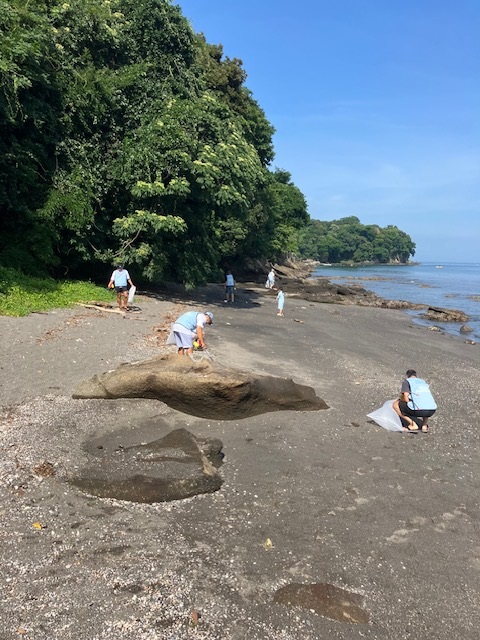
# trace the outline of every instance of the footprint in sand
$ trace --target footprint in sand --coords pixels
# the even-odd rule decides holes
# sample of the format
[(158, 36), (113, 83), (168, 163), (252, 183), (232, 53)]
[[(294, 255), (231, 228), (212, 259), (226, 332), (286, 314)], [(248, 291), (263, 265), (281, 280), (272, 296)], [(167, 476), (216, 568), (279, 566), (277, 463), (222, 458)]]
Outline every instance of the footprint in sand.
[[(394, 531), (392, 535), (386, 538), (387, 541), (396, 544), (403, 544), (409, 542), (410, 535), (417, 532), (429, 522), (427, 518), (420, 516), (414, 516), (405, 522), (405, 528)], [(438, 522), (432, 519), (434, 531), (438, 533), (444, 533), (449, 530), (449, 525), (453, 523), (457, 518), (465, 516), (465, 506), (461, 506), (452, 511), (454, 513), (446, 512), (441, 515)], [(479, 559), (479, 566), (480, 564), (480, 557)]]

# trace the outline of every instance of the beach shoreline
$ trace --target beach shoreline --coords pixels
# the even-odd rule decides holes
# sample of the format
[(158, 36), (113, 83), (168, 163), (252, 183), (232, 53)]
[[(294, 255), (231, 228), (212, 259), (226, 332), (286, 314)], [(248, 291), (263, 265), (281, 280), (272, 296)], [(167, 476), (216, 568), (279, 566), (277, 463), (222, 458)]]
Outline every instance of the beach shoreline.
[[(244, 638), (278, 640), (429, 638), (475, 640), (480, 621), (478, 589), (479, 554), (476, 534), (480, 516), (478, 508), (478, 345), (413, 324), (403, 311), (351, 305), (321, 304), (287, 296), (284, 319), (276, 316), (275, 292), (239, 283), (234, 304), (223, 304), (223, 287), (214, 285), (186, 294), (137, 296), (138, 311), (122, 316), (79, 307), (20, 318), (0, 318), (3, 340), (1, 429), (2, 559), (3, 568), (1, 621), (4, 638), (17, 637), (21, 630), (38, 638), (158, 638), (225, 640)], [(186, 308), (211, 309), (216, 318), (206, 337), (212, 357), (230, 368), (287, 378), (312, 387), (331, 409), (317, 412), (279, 411), (241, 420), (206, 420), (184, 414), (151, 399), (73, 400), (71, 396), (78, 382), (126, 362), (144, 360), (176, 349), (163, 346), (170, 322)], [(154, 439), (159, 424), (186, 428), (197, 436), (219, 438), (224, 443), (223, 486), (218, 492), (172, 503), (141, 505), (88, 497), (64, 482), (87, 458), (86, 444), (110, 432), (141, 441)], [(414, 368), (429, 381), (440, 406), (428, 435), (391, 434), (370, 422), (365, 415), (398, 393), (405, 369)], [(292, 609), (272, 602), (277, 589), (291, 583), (329, 583), (358, 595), (371, 620), (367, 625), (344, 624), (302, 609)], [(55, 475), (41, 476), (34, 469), (48, 461)], [(195, 626), (191, 610), (201, 614)]]

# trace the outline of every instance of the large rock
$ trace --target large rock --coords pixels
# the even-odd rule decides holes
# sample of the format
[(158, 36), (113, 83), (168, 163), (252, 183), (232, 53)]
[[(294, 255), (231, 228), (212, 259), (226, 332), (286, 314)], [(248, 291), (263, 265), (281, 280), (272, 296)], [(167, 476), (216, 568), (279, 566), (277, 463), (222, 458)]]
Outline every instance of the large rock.
[(429, 306), (425, 314), (421, 314), (423, 318), (436, 322), (460, 322), (464, 323), (468, 320), (468, 316), (463, 312), (458, 310), (434, 307)]
[(138, 363), (121, 365), (118, 369), (94, 377), (80, 384), (73, 394), (74, 398), (112, 399), (117, 398), (143, 398), (158, 399), (173, 408), (188, 414), (211, 419), (231, 420), (253, 416), (268, 412), (282, 410), (314, 410), (327, 409), (328, 405), (316, 395), (312, 388), (294, 383), (291, 379), (263, 376), (229, 369), (206, 359), (196, 363), (188, 357), (169, 355)]
[(70, 478), (69, 482), (89, 494), (105, 498), (111, 498), (142, 503), (155, 503), (183, 499), (203, 493), (210, 493), (219, 489), (223, 481), (214, 463), (218, 462), (223, 444), (218, 440), (208, 439), (204, 440), (198, 439), (186, 429), (177, 429), (157, 441), (125, 448), (119, 448), (112, 452), (104, 452), (78, 474)]

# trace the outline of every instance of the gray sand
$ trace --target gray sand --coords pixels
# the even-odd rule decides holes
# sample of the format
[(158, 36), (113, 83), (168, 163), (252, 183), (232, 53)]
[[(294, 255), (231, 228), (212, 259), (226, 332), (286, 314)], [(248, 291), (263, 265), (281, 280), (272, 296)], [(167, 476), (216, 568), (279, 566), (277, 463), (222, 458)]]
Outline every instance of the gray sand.
[[(81, 380), (119, 365), (176, 349), (159, 345), (155, 328), (184, 309), (167, 299), (136, 298), (141, 311), (123, 317), (78, 307), (19, 319), (1, 318), (0, 516), (2, 576), (1, 583), (0, 640), (15, 638), (110, 639), (285, 640), (344, 639), (477, 639), (480, 626), (480, 537), (478, 438), (479, 346), (414, 325), (403, 312), (362, 307), (314, 304), (286, 298), (284, 319), (276, 316), (275, 293), (241, 291), (234, 306), (222, 304), (221, 288), (205, 289), (199, 299), (215, 312), (215, 325), (207, 330), (210, 354), (228, 366), (284, 377), (312, 386), (332, 409), (316, 412), (278, 412), (238, 421), (211, 421), (187, 416), (153, 400), (72, 400), (72, 391)], [(89, 497), (67, 484), (64, 479), (84, 462), (96, 439), (113, 433), (119, 444), (133, 444), (158, 438), (158, 425), (184, 426), (197, 436), (220, 438), (224, 444), (223, 486), (219, 492), (169, 504), (141, 505)], [(366, 414), (397, 395), (405, 369), (414, 368), (429, 381), (440, 406), (427, 435), (392, 434), (368, 421)], [(361, 596), (371, 622), (357, 625), (336, 622), (307, 610), (272, 603), (276, 589), (292, 583), (329, 583)], [(47, 461), (56, 474), (46, 478), (33, 469)], [(201, 615), (195, 627), (192, 609)]]

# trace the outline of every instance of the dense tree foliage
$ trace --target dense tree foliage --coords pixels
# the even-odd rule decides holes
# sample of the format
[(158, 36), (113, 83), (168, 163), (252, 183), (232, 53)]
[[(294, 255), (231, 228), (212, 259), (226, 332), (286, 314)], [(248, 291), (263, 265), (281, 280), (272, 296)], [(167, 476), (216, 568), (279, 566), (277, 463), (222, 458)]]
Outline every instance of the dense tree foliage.
[[(24, 0), (0, 2), (0, 130), (1, 134), (0, 225), (0, 261), (29, 271), (61, 269), (78, 274), (116, 260), (126, 261), (147, 279), (170, 279), (193, 284), (216, 274), (219, 268), (239, 256), (276, 259), (291, 243), (291, 231), (307, 218), (305, 202), (292, 182), (281, 184), (268, 168), (273, 158), (272, 127), (244, 84), (246, 75), (240, 60), (224, 58), (222, 47), (209, 45), (201, 35), (196, 35), (177, 7), (165, 0), (78, 0), (29, 3)], [(280, 187), (295, 208), (286, 212), (286, 220), (277, 225), (284, 209)], [(253, 240), (261, 236), (268, 240), (264, 245)]]
[(137, 277), (157, 281), (171, 279), (191, 285), (219, 275), (219, 269), (253, 258), (274, 261), (287, 252), (326, 256), (331, 261), (353, 255), (360, 259), (389, 260), (396, 249), (402, 261), (411, 249), (399, 230), (355, 231), (338, 221), (337, 230), (326, 223), (310, 223), (305, 199), (287, 171), (270, 169), (274, 154), (272, 142), (273, 128), (245, 84), (246, 76), (241, 60), (224, 57), (222, 46), (208, 44), (202, 35), (194, 33), (179, 8), (169, 0), (0, 0), (0, 264), (33, 273), (84, 275), (103, 274), (115, 260), (127, 262)]
[(357, 217), (353, 216), (327, 222), (312, 220), (300, 231), (299, 248), (301, 257), (332, 263), (345, 261), (354, 262), (408, 263), (410, 255), (415, 256), (415, 244), (409, 236), (395, 226), (389, 225), (385, 228), (374, 225), (362, 225)]

